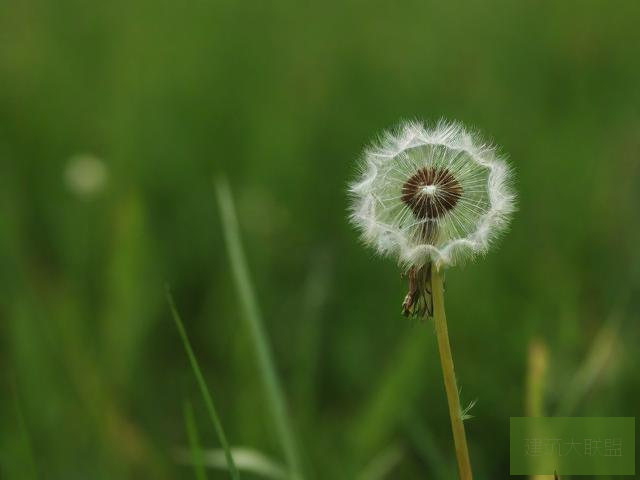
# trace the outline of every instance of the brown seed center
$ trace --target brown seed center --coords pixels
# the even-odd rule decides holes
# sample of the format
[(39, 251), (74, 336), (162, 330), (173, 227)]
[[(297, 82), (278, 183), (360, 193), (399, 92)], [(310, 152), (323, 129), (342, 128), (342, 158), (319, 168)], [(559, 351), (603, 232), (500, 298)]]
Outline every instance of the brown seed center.
[(418, 219), (438, 219), (454, 207), (462, 196), (463, 188), (454, 176), (445, 168), (424, 167), (418, 171), (403, 184), (402, 191), (402, 200), (412, 211)]

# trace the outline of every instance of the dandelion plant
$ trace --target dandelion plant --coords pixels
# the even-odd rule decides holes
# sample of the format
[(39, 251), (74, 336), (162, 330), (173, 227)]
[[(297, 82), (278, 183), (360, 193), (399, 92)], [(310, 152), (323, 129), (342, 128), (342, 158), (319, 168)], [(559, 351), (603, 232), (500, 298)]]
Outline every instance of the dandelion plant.
[(359, 178), (349, 187), (352, 197), (351, 220), (360, 231), (364, 243), (375, 248), (379, 254), (395, 258), (409, 281), (409, 290), (402, 305), (403, 314), (408, 317), (425, 319), (433, 317), (449, 409), (460, 477), (465, 480), (473, 478), (450, 345), (444, 306), (444, 270), (486, 252), (492, 243), (506, 228), (515, 207), (515, 195), (511, 188), (511, 170), (493, 146), (483, 142), (477, 134), (468, 130), (458, 123), (441, 121), (431, 129), (418, 122), (403, 123), (394, 131), (386, 132), (366, 150), (361, 161)]

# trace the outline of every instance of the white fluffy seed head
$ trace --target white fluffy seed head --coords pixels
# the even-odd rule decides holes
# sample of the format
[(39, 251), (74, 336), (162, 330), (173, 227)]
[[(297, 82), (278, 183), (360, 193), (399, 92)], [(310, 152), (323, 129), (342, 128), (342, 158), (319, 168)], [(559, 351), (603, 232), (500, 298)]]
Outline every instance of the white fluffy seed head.
[(515, 207), (515, 194), (511, 188), (512, 174), (509, 167), (492, 146), (482, 141), (477, 134), (466, 129), (460, 123), (441, 121), (432, 128), (427, 128), (420, 122), (405, 122), (393, 131), (386, 132), (366, 150), (361, 161), (359, 178), (349, 186), (352, 199), (350, 220), (360, 230), (363, 241), (372, 246), (381, 254), (395, 257), (404, 268), (421, 267), (432, 261), (438, 268), (454, 265), (487, 251), (490, 245), (506, 228)]

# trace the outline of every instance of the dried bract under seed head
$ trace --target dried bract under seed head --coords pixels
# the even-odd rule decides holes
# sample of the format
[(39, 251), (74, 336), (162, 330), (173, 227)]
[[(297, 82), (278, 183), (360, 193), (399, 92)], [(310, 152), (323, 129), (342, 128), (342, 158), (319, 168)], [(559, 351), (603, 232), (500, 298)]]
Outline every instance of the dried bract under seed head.
[(396, 257), (406, 269), (419, 268), (432, 262), (438, 267), (449, 266), (486, 251), (493, 239), (503, 232), (515, 207), (515, 195), (510, 187), (511, 171), (492, 146), (486, 144), (460, 124), (442, 121), (433, 128), (425, 128), (422, 124), (414, 122), (402, 123), (395, 132), (386, 132), (379, 141), (366, 150), (362, 161), (360, 178), (349, 187), (353, 198), (351, 220), (361, 231), (363, 240), (376, 248), (379, 253)]

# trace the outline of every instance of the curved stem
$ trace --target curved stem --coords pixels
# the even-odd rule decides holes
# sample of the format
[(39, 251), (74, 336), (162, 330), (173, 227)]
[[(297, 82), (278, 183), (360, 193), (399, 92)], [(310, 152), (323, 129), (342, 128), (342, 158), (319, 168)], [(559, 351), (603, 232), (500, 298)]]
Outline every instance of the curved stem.
[(460, 477), (463, 480), (472, 480), (472, 474), (459, 396), (450, 345), (444, 305), (444, 294), (442, 274), (434, 264), (431, 269), (432, 273), (431, 284), (433, 295), (435, 326), (448, 404)]

